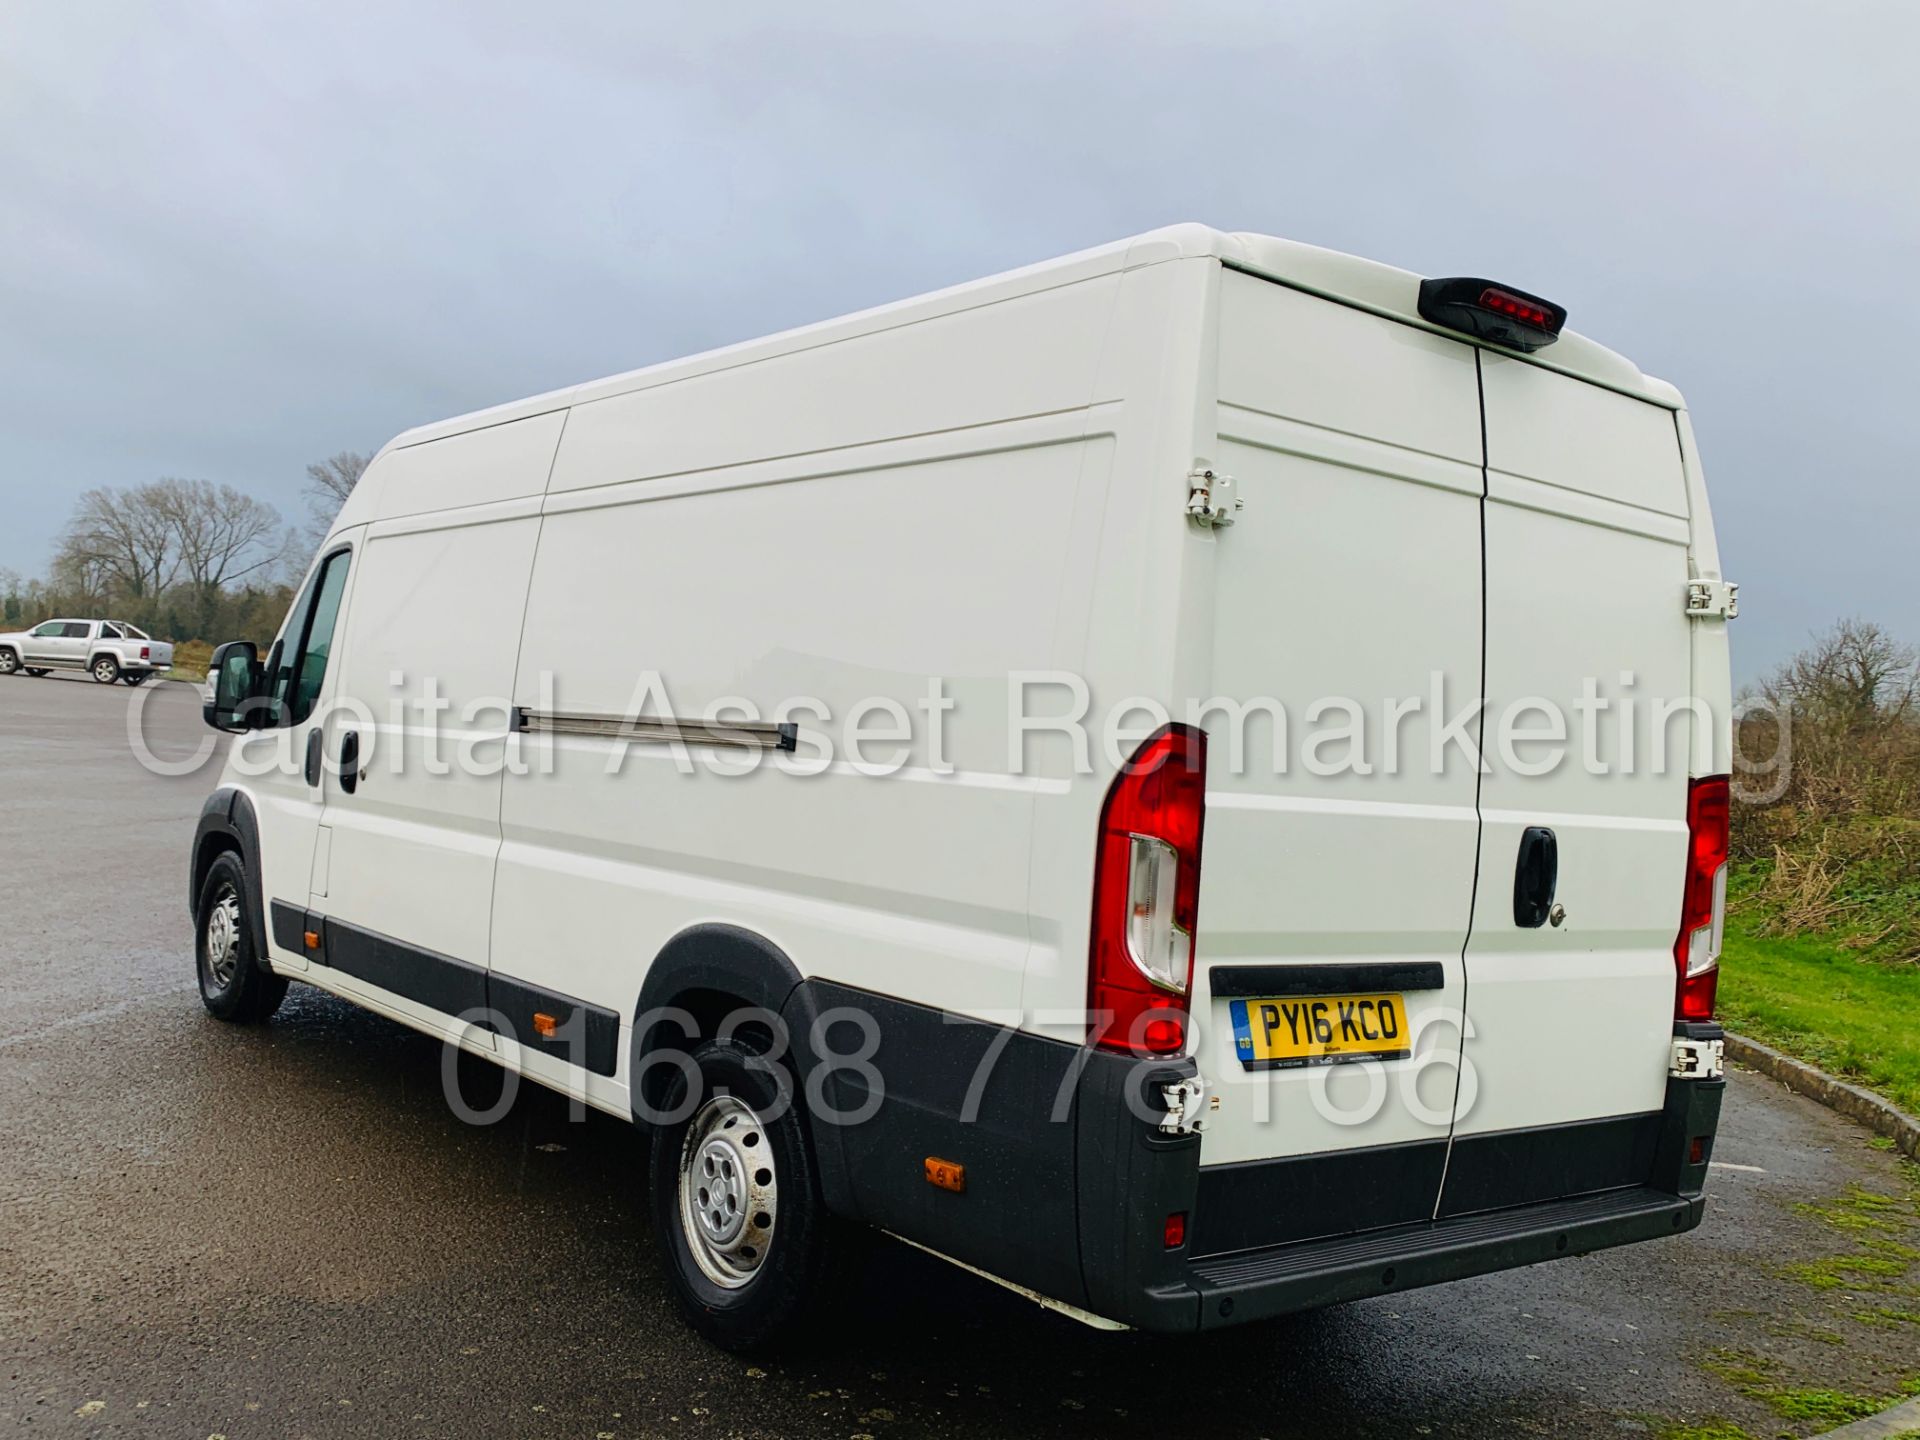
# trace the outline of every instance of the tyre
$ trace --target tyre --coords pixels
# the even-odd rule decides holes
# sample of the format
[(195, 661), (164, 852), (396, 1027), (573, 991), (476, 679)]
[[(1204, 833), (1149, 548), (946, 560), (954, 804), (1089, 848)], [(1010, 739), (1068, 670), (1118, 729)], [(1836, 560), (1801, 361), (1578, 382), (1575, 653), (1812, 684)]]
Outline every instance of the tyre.
[(127, 671), (120, 676), (121, 680), (130, 687), (138, 687), (147, 681), (150, 677), (150, 672), (140, 671)]
[(246, 914), (247, 881), (243, 865), (233, 852), (224, 852), (215, 859), (200, 889), (196, 910), (196, 973), (204, 1006), (215, 1018), (234, 1023), (258, 1023), (276, 1012), (287, 991), (288, 980), (261, 968), (258, 962), (261, 951)]
[(34, 668), (28, 667), (23, 670), (29, 676), (35, 678), (42, 678), (49, 672), (43, 668)]
[(837, 1224), (824, 1209), (813, 1153), (791, 1084), (783, 1087), (768, 1070), (770, 1064), (734, 1039), (705, 1042), (690, 1057), (700, 1079), (694, 1105), (688, 1103), (689, 1075), (677, 1075), (661, 1113), (691, 1112), (655, 1130), (650, 1159), (650, 1196), (653, 1224), (675, 1300), (693, 1328), (720, 1347), (737, 1352), (761, 1351), (788, 1337), (825, 1297), (829, 1252), (837, 1248)]
[(94, 680), (98, 683), (109, 685), (119, 680), (121, 676), (121, 669), (116, 659), (109, 655), (102, 655), (94, 658), (89, 667), (89, 672)]
[(5, 648), (0, 648), (0, 676), (10, 676), (21, 668), (17, 653), (11, 649)]

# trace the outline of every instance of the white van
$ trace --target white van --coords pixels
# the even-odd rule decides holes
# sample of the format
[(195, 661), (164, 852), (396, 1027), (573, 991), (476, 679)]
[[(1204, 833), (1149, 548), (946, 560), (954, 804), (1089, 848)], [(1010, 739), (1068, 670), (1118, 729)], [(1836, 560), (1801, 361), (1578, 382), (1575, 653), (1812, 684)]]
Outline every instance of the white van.
[(889, 1232), (1092, 1323), (1187, 1332), (1677, 1233), (1697, 1225), (1723, 1082), (1712, 1006), (1724, 893), (1730, 738), (1725, 584), (1687, 413), (1676, 390), (1569, 330), (1558, 306), (1493, 280), (1435, 280), (1284, 240), (1184, 225), (826, 323), (410, 431), (383, 449), (344, 508), (264, 665), (245, 644), (221, 651), (209, 722), (240, 732), (190, 860), (202, 995), (222, 1019), (262, 1020), (294, 979), (318, 986), (652, 1130), (651, 1205), (670, 1276), (693, 1324), (734, 1348), (770, 1341), (819, 1293), (836, 1237), (857, 1225)]

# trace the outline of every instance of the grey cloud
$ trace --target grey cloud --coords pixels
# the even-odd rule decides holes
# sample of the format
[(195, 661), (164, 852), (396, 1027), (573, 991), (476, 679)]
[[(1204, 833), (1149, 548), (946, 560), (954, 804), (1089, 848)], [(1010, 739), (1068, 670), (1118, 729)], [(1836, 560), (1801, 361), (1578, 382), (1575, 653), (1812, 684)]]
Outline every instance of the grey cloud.
[(1576, 325), (1687, 391), (1709, 467), (1728, 567), (1745, 586), (1736, 668), (1750, 676), (1836, 614), (1862, 612), (1920, 640), (1912, 551), (1920, 514), (1906, 421), (1920, 244), (1920, 194), (1909, 180), (1920, 124), (1908, 71), (1920, 24), (1898, 0), (1821, 9), (1745, 4), (1326, 4), (716, 7), (337, 4), (316, 13), (250, 5), (10, 6), (0, 98), (0, 565), (39, 572), (78, 490), (180, 473), (237, 484), (297, 514), (304, 464), (345, 447), (370, 448), (410, 424), (898, 297), (1182, 218), (1284, 234), (1434, 273), (1494, 273), (1562, 300)]

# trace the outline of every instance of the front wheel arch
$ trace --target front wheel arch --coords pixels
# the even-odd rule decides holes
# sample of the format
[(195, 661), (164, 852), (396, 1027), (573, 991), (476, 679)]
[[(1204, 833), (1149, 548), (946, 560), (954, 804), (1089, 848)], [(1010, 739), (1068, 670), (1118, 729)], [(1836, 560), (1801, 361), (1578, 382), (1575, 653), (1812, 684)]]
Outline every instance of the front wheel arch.
[(237, 855), (248, 882), (244, 899), (254, 934), (262, 938), (258, 959), (261, 968), (269, 968), (267, 949), (271, 934), (262, 889), (258, 824), (253, 804), (245, 792), (230, 786), (217, 789), (204, 803), (191, 854), (188, 898), (189, 916), (195, 916), (205, 876), (220, 853), (229, 851)]
[(222, 848), (209, 865), (195, 909), (195, 973), (203, 1004), (209, 1013), (223, 1022), (248, 1025), (266, 1021), (277, 1011), (288, 990), (288, 981), (264, 964), (265, 938), (253, 929), (246, 915), (250, 878), (239, 852)]

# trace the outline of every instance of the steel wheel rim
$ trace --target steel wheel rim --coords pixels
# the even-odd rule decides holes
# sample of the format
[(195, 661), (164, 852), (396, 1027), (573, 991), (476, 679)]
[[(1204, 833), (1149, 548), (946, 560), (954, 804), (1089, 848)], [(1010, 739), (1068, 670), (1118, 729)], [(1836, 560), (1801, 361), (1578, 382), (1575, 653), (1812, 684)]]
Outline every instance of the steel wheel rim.
[(224, 885), (209, 912), (205, 928), (205, 939), (208, 973), (216, 988), (223, 990), (231, 985), (237, 973), (239, 956), (240, 918), (238, 897), (231, 885)]
[(760, 1271), (773, 1240), (777, 1215), (777, 1172), (765, 1128), (749, 1106), (731, 1095), (719, 1095), (706, 1102), (695, 1114), (683, 1142), (679, 1170), (680, 1220), (692, 1256), (704, 1276), (718, 1287), (734, 1291), (748, 1285)]

